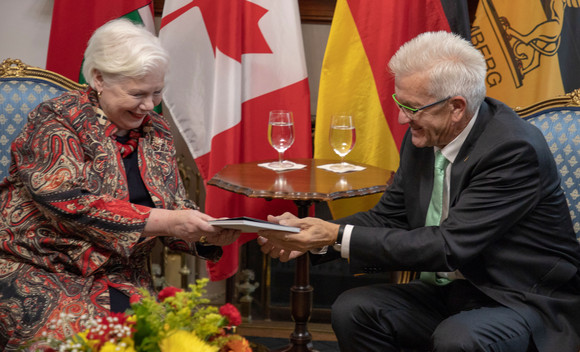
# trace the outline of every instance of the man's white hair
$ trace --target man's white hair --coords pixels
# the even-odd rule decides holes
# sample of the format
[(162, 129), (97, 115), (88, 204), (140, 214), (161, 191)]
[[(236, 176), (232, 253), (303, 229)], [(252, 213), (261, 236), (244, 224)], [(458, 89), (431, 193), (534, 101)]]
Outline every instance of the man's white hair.
[(485, 57), (472, 44), (458, 35), (443, 31), (438, 32), (424, 32), (401, 46), (391, 59), (388, 66), (395, 79), (408, 76), (417, 73), (425, 73), (429, 81), (428, 91), (433, 97), (441, 99), (450, 96), (463, 96), (467, 102), (467, 113), (472, 116), (484, 100), (486, 93), (485, 79), (486, 71)]

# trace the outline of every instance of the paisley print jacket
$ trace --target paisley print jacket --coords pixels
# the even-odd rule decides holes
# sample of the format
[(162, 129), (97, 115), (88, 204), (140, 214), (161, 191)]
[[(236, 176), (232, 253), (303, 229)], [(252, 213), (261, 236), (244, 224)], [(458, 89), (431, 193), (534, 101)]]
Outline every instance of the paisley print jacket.
[[(97, 316), (107, 313), (110, 307), (108, 287), (112, 286), (130, 296), (142, 288), (152, 290), (152, 279), (148, 270), (148, 260), (156, 237), (140, 237), (152, 208), (130, 203), (128, 187), (122, 159), (111, 136), (115, 130), (99, 108), (96, 93), (90, 90), (71, 92), (41, 104), (29, 114), (29, 121), (11, 147), (12, 162), (9, 175), (0, 185), (0, 338), (0, 350), (10, 350), (48, 330), (51, 322), (62, 314)], [(185, 198), (185, 192), (178, 173), (170, 128), (161, 116), (152, 112), (145, 125), (137, 148), (141, 176), (156, 207), (170, 209), (196, 208), (195, 204)], [(175, 238), (159, 237), (170, 248), (215, 260), (222, 254), (219, 247), (203, 247), (204, 255), (196, 250), (196, 245)], [(73, 323), (62, 331), (49, 331), (61, 336), (79, 330), (78, 319), (72, 319)]]

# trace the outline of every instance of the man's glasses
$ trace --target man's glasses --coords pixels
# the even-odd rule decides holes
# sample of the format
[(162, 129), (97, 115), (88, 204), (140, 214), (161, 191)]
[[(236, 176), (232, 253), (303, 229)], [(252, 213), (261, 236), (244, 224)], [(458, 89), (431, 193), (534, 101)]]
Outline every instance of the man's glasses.
[(405, 114), (409, 119), (413, 120), (417, 119), (416, 118), (415, 114), (420, 111), (436, 105), (446, 101), (450, 99), (452, 97), (450, 96), (430, 104), (417, 108), (412, 108), (400, 103), (396, 98), (396, 94), (393, 94), (392, 97), (395, 102), (400, 110), (405, 113)]

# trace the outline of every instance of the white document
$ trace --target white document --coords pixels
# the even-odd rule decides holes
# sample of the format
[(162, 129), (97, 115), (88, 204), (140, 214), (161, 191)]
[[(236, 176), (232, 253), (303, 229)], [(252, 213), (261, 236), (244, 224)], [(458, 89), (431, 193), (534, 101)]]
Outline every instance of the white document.
[(276, 224), (266, 221), (252, 218), (248, 217), (240, 217), (236, 218), (221, 219), (209, 221), (210, 225), (217, 226), (224, 228), (240, 230), (246, 233), (256, 233), (260, 230), (272, 230), (297, 233), (300, 232), (300, 228), (296, 227), (287, 226)]

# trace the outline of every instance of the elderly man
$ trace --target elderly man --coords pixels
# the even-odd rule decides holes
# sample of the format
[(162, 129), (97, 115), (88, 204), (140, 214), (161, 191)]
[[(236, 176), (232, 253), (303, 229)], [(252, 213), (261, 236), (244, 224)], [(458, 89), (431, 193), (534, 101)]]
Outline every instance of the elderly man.
[(342, 351), (396, 351), (402, 348), (430, 349), (436, 351), (579, 351), (580, 341), (580, 246), (577, 242), (553, 157), (540, 131), (519, 118), (509, 107), (496, 100), (485, 97), (485, 59), (470, 43), (451, 33), (429, 32), (420, 35), (402, 46), (390, 61), (389, 67), (395, 78), (394, 102), (400, 109), (398, 120), (409, 127), (401, 148), (401, 161), (393, 183), (373, 209), (330, 222), (312, 218), (298, 219), (289, 214), (269, 218), (272, 222), (301, 227), (300, 234), (261, 231), (262, 251), (286, 261), (310, 250), (319, 262), (340, 257), (348, 259), (352, 272), (365, 273), (393, 270), (411, 270), (421, 272), (420, 279), (404, 285), (381, 284), (353, 289), (342, 293), (332, 307), (332, 323)]

